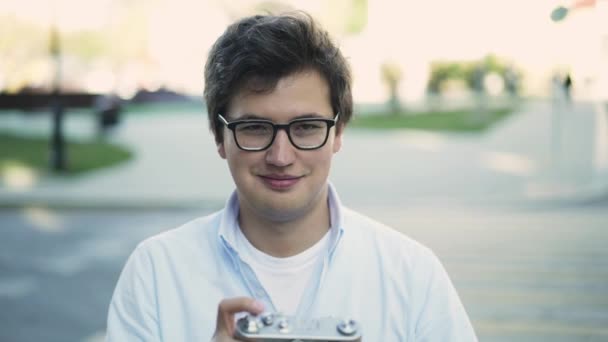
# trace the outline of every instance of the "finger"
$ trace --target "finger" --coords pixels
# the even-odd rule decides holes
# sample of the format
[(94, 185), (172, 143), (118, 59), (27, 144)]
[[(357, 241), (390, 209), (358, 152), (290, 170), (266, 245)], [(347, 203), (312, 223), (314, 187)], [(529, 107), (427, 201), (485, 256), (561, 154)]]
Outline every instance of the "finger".
[(234, 315), (240, 312), (247, 312), (251, 314), (257, 315), (263, 312), (264, 308), (262, 303), (252, 298), (246, 297), (236, 297), (222, 300), (218, 306), (218, 313), (217, 318), (216, 333), (220, 334), (224, 333), (228, 336), (233, 336), (234, 332)]

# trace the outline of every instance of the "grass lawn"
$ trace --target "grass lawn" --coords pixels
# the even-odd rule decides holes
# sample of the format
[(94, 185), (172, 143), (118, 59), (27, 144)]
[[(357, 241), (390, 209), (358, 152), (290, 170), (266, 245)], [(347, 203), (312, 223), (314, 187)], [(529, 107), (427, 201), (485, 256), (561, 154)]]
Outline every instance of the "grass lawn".
[(205, 112), (205, 106), (203, 102), (199, 103), (194, 101), (188, 102), (184, 101), (182, 102), (169, 102), (147, 103), (130, 103), (125, 105), (123, 109), (126, 114), (134, 114), (138, 115), (145, 114), (147, 115), (152, 114), (156, 114), (165, 115), (169, 113), (171, 114), (190, 113), (201, 113), (202, 116)]
[[(7, 133), (0, 132), (0, 175), (9, 168), (14, 167), (23, 167), (31, 169), (42, 174), (50, 171), (49, 162), (50, 150), (48, 138), (40, 138), (24, 137)], [(80, 174), (89, 171), (117, 164), (129, 160), (132, 156), (131, 152), (121, 147), (104, 142), (98, 141), (93, 141), (84, 143), (67, 142), (67, 164), (68, 170), (66, 174), (71, 175)]]
[(352, 122), (352, 126), (356, 127), (374, 129), (404, 129), (402, 128), (429, 130), (448, 131), (478, 132), (484, 130), (509, 115), (513, 111), (510, 109), (494, 109), (481, 113), (477, 113), (473, 110), (467, 110), (421, 113), (398, 113), (400, 114), (388, 113), (372, 114), (355, 116)]

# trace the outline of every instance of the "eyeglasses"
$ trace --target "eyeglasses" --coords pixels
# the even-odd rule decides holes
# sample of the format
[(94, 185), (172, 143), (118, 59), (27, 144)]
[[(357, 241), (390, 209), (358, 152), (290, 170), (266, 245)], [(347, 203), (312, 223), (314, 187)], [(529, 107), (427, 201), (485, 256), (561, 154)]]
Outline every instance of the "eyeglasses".
[(301, 150), (313, 150), (321, 148), (327, 141), (331, 127), (335, 126), (338, 121), (339, 113), (333, 119), (315, 118), (306, 118), (296, 119), (286, 124), (276, 124), (271, 121), (255, 119), (251, 120), (240, 120), (229, 122), (219, 113), (218, 118), (226, 127), (232, 131), (236, 143), (239, 148), (246, 151), (261, 151), (269, 148), (272, 144), (279, 129), (285, 130), (292, 145)]

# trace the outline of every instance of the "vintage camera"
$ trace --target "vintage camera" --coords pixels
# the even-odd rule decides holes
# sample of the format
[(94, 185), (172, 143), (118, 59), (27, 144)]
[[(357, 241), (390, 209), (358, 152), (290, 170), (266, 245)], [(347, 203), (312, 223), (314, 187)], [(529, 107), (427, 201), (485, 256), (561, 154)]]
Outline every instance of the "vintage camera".
[(361, 330), (358, 323), (351, 319), (339, 319), (331, 317), (315, 319), (300, 319), (275, 313), (266, 313), (259, 316), (247, 315), (237, 321), (235, 336), (246, 341), (261, 342), (322, 342), (361, 341)]

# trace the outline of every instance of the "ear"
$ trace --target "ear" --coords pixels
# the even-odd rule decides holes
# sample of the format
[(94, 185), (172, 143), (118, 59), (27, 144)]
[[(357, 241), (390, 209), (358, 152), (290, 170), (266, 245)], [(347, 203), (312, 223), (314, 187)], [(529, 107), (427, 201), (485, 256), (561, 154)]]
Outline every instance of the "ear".
[(336, 133), (334, 138), (333, 147), (333, 153), (337, 153), (341, 148), (344, 129), (344, 125), (339, 125), (341, 126), (336, 127)]
[(219, 142), (221, 143), (216, 143), (218, 153), (222, 159), (226, 159), (226, 154), (224, 144), (223, 142)]

